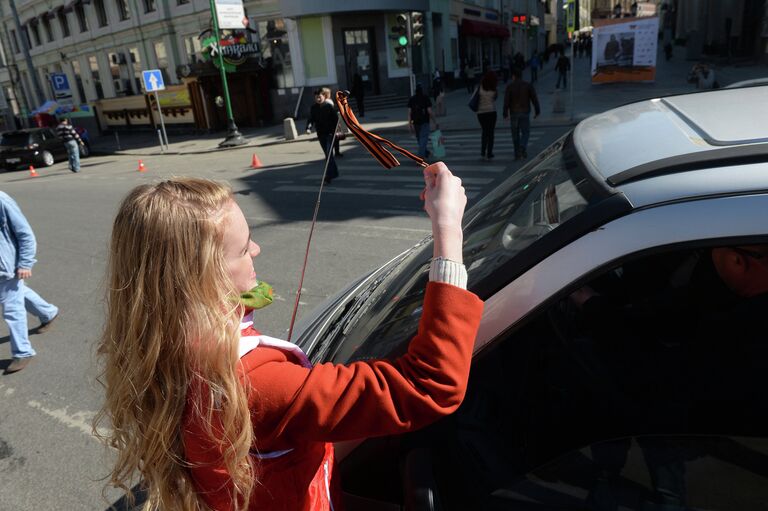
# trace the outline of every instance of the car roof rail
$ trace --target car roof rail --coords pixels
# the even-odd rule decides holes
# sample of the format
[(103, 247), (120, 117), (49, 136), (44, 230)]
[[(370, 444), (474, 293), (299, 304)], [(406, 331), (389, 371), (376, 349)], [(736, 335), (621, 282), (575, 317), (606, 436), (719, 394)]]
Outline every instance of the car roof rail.
[(678, 155), (653, 161), (639, 165), (610, 176), (606, 181), (612, 186), (619, 186), (626, 183), (652, 177), (712, 167), (722, 167), (755, 163), (768, 162), (768, 142), (758, 144), (748, 144), (695, 152)]

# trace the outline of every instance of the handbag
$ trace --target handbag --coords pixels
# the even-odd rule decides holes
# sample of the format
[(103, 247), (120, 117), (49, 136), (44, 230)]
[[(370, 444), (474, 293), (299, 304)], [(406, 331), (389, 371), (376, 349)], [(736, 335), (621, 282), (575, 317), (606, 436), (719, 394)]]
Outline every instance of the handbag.
[(470, 109), (474, 112), (477, 112), (479, 107), (479, 88), (477, 88), (470, 99), (468, 105)]
[(445, 157), (446, 153), (446, 149), (444, 143), (444, 139), (441, 130), (437, 129), (430, 133), (430, 137), (432, 146), (432, 156), (439, 159)]

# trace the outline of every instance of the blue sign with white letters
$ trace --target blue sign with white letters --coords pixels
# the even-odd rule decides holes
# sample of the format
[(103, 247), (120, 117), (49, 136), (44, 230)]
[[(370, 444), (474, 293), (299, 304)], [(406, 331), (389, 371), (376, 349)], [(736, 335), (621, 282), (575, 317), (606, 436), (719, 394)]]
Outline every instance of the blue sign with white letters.
[(66, 92), (70, 91), (70, 87), (68, 81), (67, 75), (64, 73), (51, 73), (50, 78), (54, 91)]
[(146, 70), (142, 71), (142, 76), (143, 80), (144, 88), (146, 92), (153, 92), (163, 90), (165, 89), (162, 73), (158, 68), (153, 70)]

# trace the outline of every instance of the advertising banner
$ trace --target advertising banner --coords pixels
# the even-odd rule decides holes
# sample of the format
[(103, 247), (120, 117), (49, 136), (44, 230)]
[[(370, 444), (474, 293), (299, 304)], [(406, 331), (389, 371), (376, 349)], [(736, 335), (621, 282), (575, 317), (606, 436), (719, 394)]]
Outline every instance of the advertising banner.
[(630, 81), (651, 82), (655, 80), (659, 22), (658, 17), (644, 17), (640, 18), (606, 19), (594, 19), (592, 35), (593, 41), (591, 74), (593, 83), (629, 82)]
[(237, 29), (241, 30), (245, 28), (244, 20), (246, 19), (242, 0), (215, 0), (215, 6), (219, 27), (221, 29)]

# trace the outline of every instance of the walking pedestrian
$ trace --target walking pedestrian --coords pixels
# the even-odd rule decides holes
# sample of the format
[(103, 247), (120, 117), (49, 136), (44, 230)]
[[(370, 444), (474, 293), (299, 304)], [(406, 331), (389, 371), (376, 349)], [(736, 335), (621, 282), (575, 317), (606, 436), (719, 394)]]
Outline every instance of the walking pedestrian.
[(490, 159), (494, 158), (493, 149), (494, 143), (495, 127), (497, 119), (497, 114), (495, 106), (495, 101), (498, 95), (497, 88), (497, 77), (493, 71), (488, 71), (483, 77), (478, 92), (479, 98), (477, 115), (481, 128), (481, 159)]
[(25, 286), (24, 280), (32, 277), (32, 268), (36, 261), (36, 238), (27, 220), (14, 200), (7, 193), (0, 192), (0, 303), (3, 309), (3, 315), (9, 330), (12, 361), (5, 370), (6, 374), (15, 373), (25, 368), (36, 354), (29, 340), (26, 304), (26, 300), (32, 313), (42, 321), (38, 331), (45, 331), (58, 314), (58, 308), (46, 302), (36, 293)]
[[(325, 96), (323, 89), (316, 89), (314, 93), (315, 103), (311, 106), (305, 133), (310, 133), (313, 126), (326, 159), (329, 160), (326, 176), (324, 180), (325, 184), (330, 184), (332, 180), (339, 176), (338, 170), (333, 153), (333, 138), (338, 122), (338, 118), (333, 101)], [(328, 92), (330, 96), (330, 88)]]
[(430, 121), (434, 122), (436, 129), (440, 127), (433, 114), (429, 97), (424, 94), (422, 83), (417, 83), (415, 89), (415, 94), (409, 99), (408, 106), (408, 122), (410, 132), (415, 135), (418, 145), (418, 155), (425, 159), (429, 157), (429, 153), (427, 149), (427, 144), (430, 131)]
[(567, 74), (570, 69), (571, 65), (569, 58), (565, 56), (564, 52), (562, 52), (559, 57), (555, 65), (555, 69), (558, 73), (556, 85), (556, 89), (560, 89), (559, 88), (562, 81), (563, 88), (567, 88)]
[(468, 62), (465, 59), (461, 69), (462, 79), (463, 77), (465, 88), (466, 86), (467, 93), (471, 94), (473, 90), (473, 78), (471, 69)]
[(512, 136), (516, 160), (527, 157), (527, 147), (530, 131), (530, 110), (532, 104), (535, 112), (534, 119), (540, 115), (540, 107), (536, 92), (533, 86), (523, 80), (521, 70), (517, 70), (512, 75), (512, 82), (506, 87), (503, 110), (503, 116), (505, 120), (510, 117)]
[(80, 146), (84, 147), (84, 142), (70, 123), (69, 118), (62, 118), (56, 129), (57, 131), (57, 136), (64, 141), (67, 150), (70, 170), (76, 173), (80, 171)]
[[(340, 142), (345, 136), (343, 129), (343, 123), (339, 123), (339, 127), (336, 131), (336, 136), (332, 137), (334, 141), (333, 149), (335, 158), (339, 158), (343, 157), (343, 153), (341, 153), (340, 148)], [(334, 107), (334, 111), (337, 112), (338, 108), (335, 102), (330, 88), (324, 86), (321, 90), (325, 98), (325, 100), (330, 102)]]
[(230, 188), (209, 180), (184, 178), (137, 186), (122, 202), (113, 225), (108, 276), (107, 318), (98, 351), (104, 364), (105, 403), (96, 421), (106, 443), (115, 449), (116, 460), (109, 478), (112, 484), (128, 490), (137, 476), (146, 490), (145, 509), (180, 510), (341, 510), (342, 496), (332, 442), (411, 432), (456, 411), (466, 391), (473, 348), (483, 308), (482, 301), (466, 289), (466, 271), (462, 263), (462, 216), (467, 199), (460, 181), (441, 162), (425, 168), (424, 208), (433, 222), (434, 250), (418, 329), (405, 354), (393, 360), (362, 360), (343, 365), (328, 363), (313, 365), (297, 345), (263, 335), (255, 328), (253, 312), (240, 305), (238, 296), (257, 282), (252, 260), (261, 252)]
[(538, 71), (542, 64), (538, 52), (534, 52), (529, 62), (530, 69), (531, 73), (531, 83), (536, 83), (538, 76)]
[(365, 110), (364, 107), (364, 102), (365, 90), (364, 83), (360, 74), (356, 72), (353, 78), (351, 90), (351, 95), (354, 97), (357, 104), (358, 112), (358, 117), (363, 118)]

